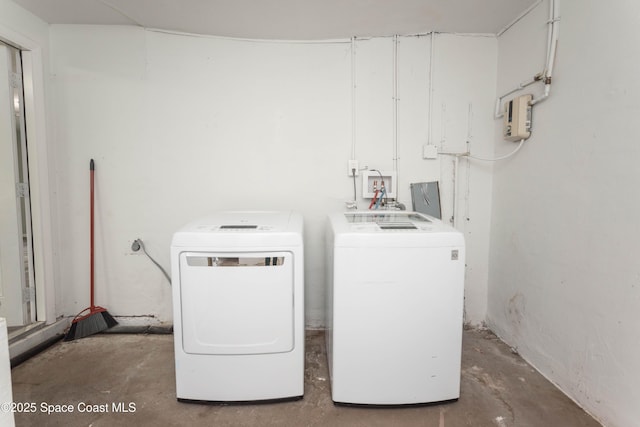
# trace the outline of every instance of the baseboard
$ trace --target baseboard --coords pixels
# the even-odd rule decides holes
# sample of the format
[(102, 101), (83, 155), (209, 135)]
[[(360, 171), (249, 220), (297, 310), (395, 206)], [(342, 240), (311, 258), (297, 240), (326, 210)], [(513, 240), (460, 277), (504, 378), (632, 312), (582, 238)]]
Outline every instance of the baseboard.
[(70, 326), (70, 319), (66, 318), (62, 318), (62, 319), (38, 329), (19, 339), (9, 345), (9, 353), (11, 361), (18, 360), (23, 355), (41, 347), (42, 345), (51, 341), (55, 342), (57, 337), (63, 336), (65, 331)]

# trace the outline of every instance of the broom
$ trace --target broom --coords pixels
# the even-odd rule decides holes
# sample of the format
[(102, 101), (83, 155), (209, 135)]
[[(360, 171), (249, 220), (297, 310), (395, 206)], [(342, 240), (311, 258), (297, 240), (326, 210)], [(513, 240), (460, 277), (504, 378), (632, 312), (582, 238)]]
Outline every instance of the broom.
[(63, 341), (69, 341), (85, 337), (108, 329), (119, 323), (109, 314), (105, 308), (95, 305), (94, 300), (94, 176), (95, 166), (94, 161), (92, 158), (90, 161), (90, 261), (90, 307), (83, 310), (73, 319), (72, 324)]

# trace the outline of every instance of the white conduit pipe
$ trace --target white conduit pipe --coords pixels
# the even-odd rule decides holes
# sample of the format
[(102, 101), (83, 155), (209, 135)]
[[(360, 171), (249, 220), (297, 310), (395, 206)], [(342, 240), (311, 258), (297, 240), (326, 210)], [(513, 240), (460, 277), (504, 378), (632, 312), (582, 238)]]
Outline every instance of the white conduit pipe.
[(452, 213), (451, 222), (454, 228), (458, 228), (457, 202), (458, 186), (459, 159), (460, 156), (454, 156), (453, 187), (453, 194)]
[[(453, 185), (453, 192), (452, 215), (451, 220), (453, 227), (457, 229), (459, 224), (458, 217), (458, 203), (457, 199), (459, 191), (459, 161), (460, 157), (466, 157), (470, 156), (469, 152), (457, 154), (449, 153), (441, 153), (454, 156)], [(468, 108), (468, 111), (467, 144), (472, 140), (472, 126), (473, 110), (471, 102)], [(467, 185), (467, 191), (469, 188)], [(468, 171), (467, 176), (468, 178)]]
[(559, 25), (558, 0), (550, 0), (550, 8), (548, 26), (549, 24), (548, 35), (547, 60), (544, 75), (544, 84), (545, 82), (544, 94), (539, 97), (532, 100), (530, 104), (534, 105), (545, 100), (550, 95), (551, 83), (558, 41)]
[(483, 161), (488, 161), (490, 162), (502, 160), (506, 159), (514, 155), (520, 150), (524, 143), (525, 139), (521, 139), (518, 145), (514, 150), (509, 153), (502, 156), (497, 157), (493, 158), (486, 158), (472, 155), (469, 153), (462, 154), (465, 156), (471, 159)]
[[(538, 81), (544, 81), (545, 86), (543, 95), (530, 101), (532, 106), (545, 100), (549, 96), (551, 87), (551, 80), (558, 42), (559, 24), (558, 0), (549, 0), (550, 4), (549, 13), (546, 60), (544, 70), (531, 78), (522, 82), (514, 88), (506, 92), (497, 98), (495, 109), (495, 119), (503, 118), (504, 113), (501, 109), (501, 103), (504, 98)], [(509, 28), (536, 7), (536, 6), (542, 2), (538, 1), (528, 9), (511, 24), (501, 31), (498, 36), (505, 32)]]
[(434, 64), (433, 66), (434, 58), (434, 44), (435, 32), (431, 32), (430, 41), (430, 48), (429, 71), (429, 102), (428, 125), (428, 144), (431, 145), (433, 132), (432, 131), (432, 122), (433, 114), (432, 116), (433, 106), (433, 82)]
[(393, 43), (393, 98), (394, 102), (393, 123), (393, 144), (394, 148), (393, 157), (393, 162), (395, 173), (396, 171), (395, 187), (396, 201), (399, 195), (398, 190), (398, 180), (399, 175), (398, 166), (398, 36), (394, 34)]
[(453, 188), (452, 193), (452, 212), (451, 216), (449, 220), (453, 227), (457, 229), (458, 224), (457, 219), (458, 215), (457, 214), (458, 205), (457, 201), (458, 187), (459, 161), (459, 157), (469, 157), (470, 153), (468, 152), (457, 153), (453, 152), (439, 152), (438, 154), (442, 155), (453, 156), (453, 172), (452, 181)]
[(356, 70), (355, 72), (356, 60), (355, 52), (356, 46), (356, 38), (352, 36), (351, 41), (351, 98), (352, 120), (352, 140), (351, 155), (351, 159), (356, 159)]

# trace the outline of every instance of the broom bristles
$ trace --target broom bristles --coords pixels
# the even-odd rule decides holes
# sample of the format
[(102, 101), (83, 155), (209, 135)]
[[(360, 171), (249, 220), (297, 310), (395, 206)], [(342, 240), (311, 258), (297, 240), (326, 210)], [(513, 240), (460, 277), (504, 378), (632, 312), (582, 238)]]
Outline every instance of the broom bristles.
[(89, 336), (101, 332), (118, 324), (118, 322), (106, 311), (99, 311), (91, 314), (81, 319), (74, 321), (66, 335), (64, 341), (69, 341)]

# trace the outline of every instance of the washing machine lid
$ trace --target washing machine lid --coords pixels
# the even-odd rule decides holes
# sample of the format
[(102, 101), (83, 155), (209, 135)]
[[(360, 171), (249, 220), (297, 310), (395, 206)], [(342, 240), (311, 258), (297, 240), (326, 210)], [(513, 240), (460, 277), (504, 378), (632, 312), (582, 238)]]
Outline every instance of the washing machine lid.
[(409, 211), (351, 211), (353, 212), (335, 213), (328, 216), (334, 236), (334, 246), (339, 247), (373, 246), (392, 247), (459, 246), (464, 245), (463, 234), (438, 219), (420, 213)]
[(240, 247), (281, 247), (302, 246), (303, 219), (299, 213), (290, 211), (285, 212), (275, 211), (230, 211), (226, 212), (219, 212), (207, 217), (201, 218), (186, 225), (176, 232), (173, 237), (172, 246), (177, 247), (209, 247), (213, 245), (218, 248), (225, 247), (231, 248)]
[(353, 212), (343, 213), (344, 217), (349, 224), (356, 225), (351, 229), (364, 229), (361, 225), (365, 225), (365, 228), (371, 227), (377, 230), (410, 230), (427, 229), (432, 222), (429, 218), (422, 214), (404, 211), (382, 211), (380, 212)]

